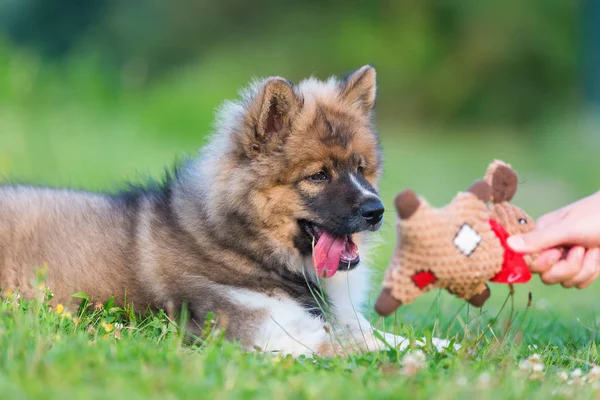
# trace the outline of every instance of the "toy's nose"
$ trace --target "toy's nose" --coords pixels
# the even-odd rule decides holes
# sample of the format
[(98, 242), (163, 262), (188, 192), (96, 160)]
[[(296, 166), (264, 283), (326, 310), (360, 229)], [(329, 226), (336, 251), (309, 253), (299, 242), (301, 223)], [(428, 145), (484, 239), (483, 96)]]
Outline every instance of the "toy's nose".
[(376, 225), (382, 220), (384, 212), (384, 207), (380, 200), (370, 200), (364, 204), (360, 209), (360, 213), (370, 225)]

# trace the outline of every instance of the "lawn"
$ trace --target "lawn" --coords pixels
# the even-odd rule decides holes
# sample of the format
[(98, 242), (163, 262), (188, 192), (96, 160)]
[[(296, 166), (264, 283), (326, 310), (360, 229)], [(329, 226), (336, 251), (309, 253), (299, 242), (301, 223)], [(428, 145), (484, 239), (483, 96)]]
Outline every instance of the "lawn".
[[(193, 347), (183, 345), (177, 322), (160, 315), (144, 321), (110, 304), (89, 306), (86, 313), (70, 315), (59, 309), (51, 310), (43, 300), (25, 302), (13, 295), (0, 304), (0, 398), (192, 398), (216, 396), (220, 398), (461, 398), (534, 398), (599, 396), (600, 373), (592, 367), (599, 361), (597, 331), (599, 306), (595, 304), (600, 283), (582, 291), (542, 286), (536, 276), (531, 283), (516, 287), (515, 296), (509, 298), (506, 286), (492, 285), (493, 297), (480, 312), (442, 292), (429, 293), (383, 322), (370, 312), (374, 324), (409, 336), (436, 335), (455, 337), (463, 346), (461, 352), (439, 355), (429, 348), (401, 353), (396, 350), (347, 358), (294, 360), (271, 355), (245, 354), (234, 344), (223, 342), (217, 332), (210, 332), (205, 342)], [(205, 143), (214, 109), (223, 98), (232, 98), (243, 78), (227, 80), (211, 67), (191, 69), (146, 89), (127, 89), (112, 86), (83, 68), (59, 72), (42, 68), (33, 60), (18, 60), (19, 68), (0, 62), (0, 176), (6, 179), (100, 190), (114, 188), (126, 180), (141, 181), (149, 176), (156, 177), (184, 153), (192, 153)], [(388, 210), (378, 246), (370, 255), (375, 270), (373, 297), (394, 244), (392, 200), (396, 192), (409, 186), (440, 206), (482, 174), (489, 161), (499, 157), (513, 164), (520, 174), (521, 185), (515, 201), (536, 216), (598, 189), (599, 149), (584, 122), (565, 118), (525, 128), (488, 127), (442, 128), (404, 125), (395, 121), (379, 121), (386, 162), (381, 191)]]

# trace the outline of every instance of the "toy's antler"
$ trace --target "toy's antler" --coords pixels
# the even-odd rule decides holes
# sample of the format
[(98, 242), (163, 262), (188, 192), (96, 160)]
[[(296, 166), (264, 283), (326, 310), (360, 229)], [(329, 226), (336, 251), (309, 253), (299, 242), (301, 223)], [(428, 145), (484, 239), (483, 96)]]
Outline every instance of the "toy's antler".
[(510, 165), (500, 160), (496, 160), (489, 165), (485, 176), (485, 180), (492, 188), (492, 195), (491, 199), (493, 203), (509, 202), (514, 196), (516, 192), (518, 184), (518, 179), (517, 175)]

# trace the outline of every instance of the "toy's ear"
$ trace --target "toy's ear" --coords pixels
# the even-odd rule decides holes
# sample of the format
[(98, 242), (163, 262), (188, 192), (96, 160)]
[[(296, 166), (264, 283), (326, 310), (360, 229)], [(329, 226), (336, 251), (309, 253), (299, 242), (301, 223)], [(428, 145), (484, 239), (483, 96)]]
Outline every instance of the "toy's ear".
[(401, 219), (408, 219), (416, 212), (420, 205), (420, 201), (414, 191), (410, 190), (406, 190), (398, 194), (395, 200), (395, 204), (398, 214)]
[(514, 196), (516, 192), (518, 183), (518, 177), (514, 170), (507, 164), (501, 161), (495, 161), (489, 166), (484, 180), (492, 187), (492, 200), (494, 203), (509, 202)]
[(480, 200), (487, 203), (491, 199), (492, 193), (492, 189), (488, 183), (482, 180), (478, 180), (472, 184), (468, 191), (476, 196)]

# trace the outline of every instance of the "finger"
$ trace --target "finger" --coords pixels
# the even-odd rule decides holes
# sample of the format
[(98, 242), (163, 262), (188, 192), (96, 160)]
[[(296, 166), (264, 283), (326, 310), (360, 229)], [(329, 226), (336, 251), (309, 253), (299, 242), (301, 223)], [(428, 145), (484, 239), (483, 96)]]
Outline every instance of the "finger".
[(536, 220), (536, 227), (544, 229), (551, 225), (560, 221), (561, 219), (561, 214), (560, 210), (558, 210), (544, 215)]
[(556, 248), (552, 248), (542, 252), (536, 259), (531, 267), (531, 271), (535, 273), (542, 273), (546, 272), (560, 260), (563, 256), (563, 250)]
[(598, 249), (591, 249), (586, 252), (583, 258), (582, 265), (582, 269), (572, 278), (561, 283), (564, 288), (570, 288), (578, 285), (588, 281), (595, 273), (598, 268), (597, 257)]
[(567, 224), (557, 223), (542, 229), (537, 228), (531, 232), (520, 235), (509, 237), (507, 242), (510, 248), (517, 252), (524, 253), (534, 253), (566, 243), (570, 237), (570, 231), (571, 227)]
[(595, 270), (591, 277), (588, 280), (581, 283), (576, 286), (579, 289), (583, 289), (590, 285), (591, 284), (597, 279), (600, 274), (600, 249), (595, 248), (597, 249), (592, 249), (590, 252), (594, 251), (596, 253), (592, 256), (595, 258), (594, 262), (595, 266)]
[(546, 272), (541, 275), (542, 281), (547, 284), (553, 284), (566, 281), (574, 277), (582, 268), (583, 258), (585, 253), (585, 249), (579, 246), (575, 246), (569, 252), (565, 260), (561, 260)]

